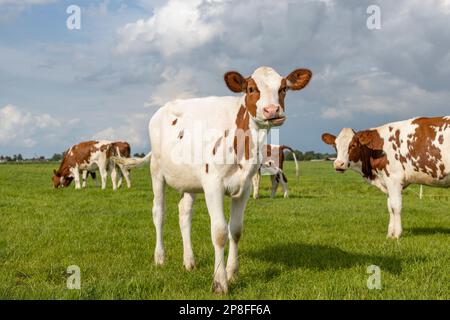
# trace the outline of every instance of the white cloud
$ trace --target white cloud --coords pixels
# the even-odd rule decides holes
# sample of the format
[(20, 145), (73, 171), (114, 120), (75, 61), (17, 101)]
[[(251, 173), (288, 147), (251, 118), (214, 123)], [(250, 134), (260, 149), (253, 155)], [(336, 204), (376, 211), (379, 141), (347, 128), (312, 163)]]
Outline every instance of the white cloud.
[(47, 114), (32, 114), (29, 112), (23, 112), (18, 108), (12, 105), (8, 105), (1, 109), (0, 110), (0, 145), (7, 146), (14, 144), (28, 148), (34, 147), (38, 142), (36, 139), (39, 135), (48, 131), (57, 131), (61, 125), (60, 121)]
[(19, 0), (21, 1), (15, 0), (0, 0), (0, 6), (5, 5), (25, 6), (30, 5), (41, 5), (45, 4), (54, 3), (58, 1), (59, 0)]
[[(147, 20), (139, 20), (133, 23), (129, 23), (119, 30), (119, 42), (117, 48), (118, 52), (122, 53), (133, 52), (159, 52), (166, 56), (170, 56), (177, 53), (189, 51), (194, 48), (198, 47), (214, 37), (222, 28), (220, 22), (213, 18), (221, 11), (216, 7), (212, 10), (201, 11), (202, 0), (170, 0), (167, 4), (157, 9), (154, 15)], [(218, 0), (214, 1), (211, 0), (206, 3), (221, 3)]]
[(147, 130), (148, 126), (149, 118), (148, 114), (134, 114), (129, 116), (121, 122), (124, 122), (116, 127), (109, 127), (101, 131), (94, 134), (91, 138), (97, 140), (122, 141), (126, 141), (130, 143), (132, 148), (137, 149), (148, 148), (149, 142), (148, 132)]

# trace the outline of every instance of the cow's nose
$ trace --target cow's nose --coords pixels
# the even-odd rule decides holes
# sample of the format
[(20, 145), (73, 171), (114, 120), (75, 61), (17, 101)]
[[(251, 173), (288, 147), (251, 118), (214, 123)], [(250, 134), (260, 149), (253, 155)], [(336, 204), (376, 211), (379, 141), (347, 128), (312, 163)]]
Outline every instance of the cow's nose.
[(266, 106), (263, 110), (263, 114), (264, 118), (268, 120), (276, 118), (278, 119), (281, 108), (279, 105), (268, 105), (270, 106)]
[(344, 169), (345, 163), (343, 161), (337, 160), (334, 163), (335, 170), (336, 169)]

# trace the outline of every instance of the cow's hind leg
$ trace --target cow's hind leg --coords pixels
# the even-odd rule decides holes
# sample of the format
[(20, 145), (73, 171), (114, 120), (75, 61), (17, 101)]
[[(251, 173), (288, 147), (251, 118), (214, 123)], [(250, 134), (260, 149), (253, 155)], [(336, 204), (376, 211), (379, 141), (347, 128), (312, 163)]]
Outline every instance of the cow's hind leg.
[(98, 165), (101, 178), (101, 186), (102, 190), (105, 190), (106, 188), (108, 172), (106, 168), (106, 165), (100, 165), (100, 164)]
[(278, 174), (280, 179), (283, 191), (284, 197), (285, 199), (289, 198), (288, 191), (288, 182), (286, 177), (284, 173), (282, 172), (281, 172)]
[(238, 276), (238, 244), (240, 240), (242, 234), (244, 213), (249, 196), (250, 191), (250, 187), (243, 193), (241, 197), (232, 199), (229, 229), (230, 246), (226, 270), (227, 270), (227, 275), (228, 281), (232, 282), (236, 280)]
[(272, 188), (271, 198), (275, 198), (276, 196), (276, 191), (277, 191), (280, 180), (279, 179), (278, 174), (271, 176)]
[(399, 239), (402, 233), (401, 215), (402, 207), (402, 189), (403, 189), (401, 185), (394, 184), (390, 185), (388, 183), (388, 197), (389, 197), (388, 201), (389, 211), (391, 215), (390, 217), (390, 221), (388, 233), (389, 238)]
[(253, 197), (254, 199), (258, 199), (259, 197), (260, 183), (261, 179), (261, 175), (259, 171), (254, 175), (253, 180)]
[(131, 188), (130, 171), (126, 168), (122, 166), (120, 167), (123, 177), (124, 177), (126, 181), (127, 187), (129, 189)]
[(204, 188), (205, 192), (205, 198), (211, 220), (211, 234), (215, 252), (214, 277), (213, 288), (214, 292), (220, 294), (224, 294), (228, 293), (228, 284), (224, 258), (224, 251), (226, 243), (228, 239), (228, 229), (224, 214), (223, 202), (224, 198), (224, 191), (219, 182), (213, 181), (208, 187)]
[(155, 226), (156, 234), (156, 243), (154, 257), (156, 265), (160, 266), (164, 264), (165, 260), (165, 254), (163, 238), (163, 230), (165, 211), (165, 182), (164, 178), (157, 168), (156, 162), (152, 161), (151, 166), (151, 173), (153, 192), (154, 196), (153, 201), (153, 209), (152, 207), (153, 221)]
[(189, 272), (195, 268), (195, 260), (191, 240), (191, 226), (193, 211), (193, 206), (195, 199), (195, 194), (185, 193), (179, 203), (179, 223), (183, 241), (184, 255), (183, 262), (185, 267)]
[(118, 175), (117, 166), (114, 165), (114, 163), (111, 163), (111, 178), (114, 192), (115, 191), (117, 190), (117, 177)]

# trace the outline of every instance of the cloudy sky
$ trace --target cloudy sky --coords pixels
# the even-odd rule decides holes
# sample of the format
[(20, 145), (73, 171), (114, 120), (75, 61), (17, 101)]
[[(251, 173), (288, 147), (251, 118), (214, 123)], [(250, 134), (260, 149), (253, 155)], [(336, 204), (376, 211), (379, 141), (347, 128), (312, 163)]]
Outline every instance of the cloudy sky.
[[(135, 152), (148, 151), (147, 123), (155, 110), (165, 102), (175, 98), (230, 94), (223, 83), (223, 72), (235, 69), (248, 76), (259, 66), (268, 65), (285, 75), (298, 67), (310, 68), (315, 74), (309, 87), (302, 92), (290, 92), (286, 102), (288, 120), (281, 130), (281, 142), (302, 150), (330, 151), (319, 139), (324, 131), (336, 132), (343, 127), (361, 129), (420, 115), (450, 115), (450, 0), (363, 1), (359, 0), (294, 0), (284, 1), (262, 0), (237, 1), (229, 0), (139, 0), (133, 1), (111, 0), (86, 1), (44, 0), (0, 0), (0, 154), (49, 155), (62, 151), (72, 144), (89, 139), (124, 139), (130, 141)], [(81, 30), (67, 30), (67, 7), (73, 3), (81, 7)], [(367, 9), (373, 3), (381, 8), (381, 30), (367, 29)]]

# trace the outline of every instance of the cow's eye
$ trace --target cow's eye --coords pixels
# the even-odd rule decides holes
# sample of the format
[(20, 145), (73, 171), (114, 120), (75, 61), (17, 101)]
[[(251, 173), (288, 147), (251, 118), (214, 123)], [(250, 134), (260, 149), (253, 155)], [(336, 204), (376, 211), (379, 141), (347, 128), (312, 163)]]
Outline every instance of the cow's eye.
[(249, 87), (248, 90), (249, 93), (254, 93), (255, 91), (253, 87)]
[(287, 90), (287, 87), (283, 87), (285, 88), (280, 89), (280, 93), (286, 94)]

